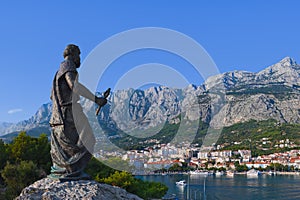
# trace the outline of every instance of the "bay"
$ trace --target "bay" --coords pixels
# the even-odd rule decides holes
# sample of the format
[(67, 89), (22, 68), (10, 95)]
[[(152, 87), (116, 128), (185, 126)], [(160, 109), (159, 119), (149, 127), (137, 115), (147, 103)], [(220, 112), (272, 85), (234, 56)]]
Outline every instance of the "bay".
[[(222, 176), (195, 176), (184, 174), (169, 174), (166, 175), (135, 176), (143, 180), (161, 182), (168, 186), (169, 189), (166, 196), (176, 196), (177, 199), (184, 200), (191, 200), (195, 199), (200, 200), (262, 200), (300, 200), (300, 175), (276, 175), (278, 176), (263, 175), (253, 178), (248, 178), (244, 175), (235, 175), (234, 177)], [(181, 180), (185, 180), (188, 184), (185, 186), (177, 186), (175, 182)]]

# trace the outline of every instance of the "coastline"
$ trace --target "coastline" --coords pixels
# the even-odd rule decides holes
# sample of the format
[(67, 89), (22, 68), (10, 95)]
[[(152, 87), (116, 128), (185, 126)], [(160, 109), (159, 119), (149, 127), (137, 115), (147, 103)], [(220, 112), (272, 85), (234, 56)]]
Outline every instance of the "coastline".
[[(160, 173), (156, 173), (152, 172), (154, 173), (137, 174), (133, 175), (136, 176), (157, 176), (174, 175), (187, 175), (190, 173), (188, 172), (168, 172)], [(274, 173), (277, 175), (287, 175), (300, 176), (300, 172), (289, 172), (275, 171)], [(243, 171), (245, 172), (236, 172), (233, 174), (238, 175), (246, 175), (247, 173), (247, 171)], [(263, 171), (261, 172), (259, 172), (263, 175), (269, 175), (269, 172)], [(222, 175), (225, 176), (226, 176), (226, 174)], [(211, 173), (213, 173), (212, 171)]]
[[(276, 171), (276, 173), (275, 171), (276, 175), (300, 175), (300, 173), (298, 172), (284, 172)], [(267, 174), (269, 172), (263, 172), (263, 174)]]

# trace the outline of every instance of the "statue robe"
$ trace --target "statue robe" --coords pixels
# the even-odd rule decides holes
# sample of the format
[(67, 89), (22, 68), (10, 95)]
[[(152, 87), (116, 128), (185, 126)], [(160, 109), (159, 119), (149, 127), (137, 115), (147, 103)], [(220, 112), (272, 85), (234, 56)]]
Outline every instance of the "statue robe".
[(56, 74), (53, 82), (53, 86), (51, 94), (52, 103), (52, 115), (50, 120), (50, 124), (52, 128), (51, 139), (51, 154), (53, 165), (51, 169), (51, 176), (61, 179), (65, 179), (69, 177), (75, 178), (73, 177), (82, 178), (84, 175), (83, 171), (92, 155), (95, 142), (95, 139), (92, 130), (79, 102), (79, 95), (72, 92), (74, 88), (70, 88), (66, 81), (65, 76), (66, 73), (73, 73), (77, 77), (75, 81), (76, 83), (78, 76), (75, 65), (72, 61), (66, 60), (61, 63), (60, 68)]

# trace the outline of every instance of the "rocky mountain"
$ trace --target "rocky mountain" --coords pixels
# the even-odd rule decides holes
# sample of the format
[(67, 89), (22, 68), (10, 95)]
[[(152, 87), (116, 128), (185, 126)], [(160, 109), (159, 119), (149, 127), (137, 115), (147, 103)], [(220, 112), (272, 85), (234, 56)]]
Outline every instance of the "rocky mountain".
[(278, 84), (282, 85), (286, 85), (291, 87), (300, 85), (299, 72), (300, 74), (300, 66), (292, 58), (286, 57), (279, 62), (257, 73), (248, 72), (244, 71), (237, 71), (229, 72), (208, 78), (208, 79), (205, 83), (207, 89), (223, 84), (226, 89), (227, 90), (231, 91), (229, 90), (245, 89), (257, 87), (265, 87), (268, 85)]
[(6, 123), (6, 127), (5, 125), (4, 127), (2, 123), (2, 129), (0, 129), (0, 136), (2, 135), (14, 133), (18, 133), (21, 131), (27, 131), (31, 132), (31, 135), (34, 135), (42, 133), (46, 133), (46, 134), (50, 133), (49, 120), (50, 120), (51, 112), (51, 103), (46, 103), (48, 104), (43, 104), (38, 110), (30, 119), (19, 122), (15, 124), (11, 123)]
[[(295, 123), (300, 123), (300, 66), (293, 59), (286, 57), (279, 62), (257, 73), (242, 71), (227, 72), (219, 75), (208, 78), (203, 85), (198, 86), (190, 85), (182, 89), (175, 89), (162, 86), (158, 87), (154, 87), (144, 90), (136, 90), (132, 89), (117, 91), (110, 96), (108, 104), (100, 111), (98, 119), (101, 123), (105, 123), (107, 127), (124, 130), (133, 134), (141, 130), (152, 130), (162, 125), (167, 121), (170, 123), (179, 123), (183, 121), (187, 123), (191, 121), (200, 120), (210, 124), (211, 127), (216, 128), (224, 126), (229, 126), (236, 123), (248, 121), (251, 119), (259, 120), (274, 119), (280, 122)], [(24, 130), (31, 130), (39, 128), (49, 129), (48, 123), (51, 111), (51, 103), (42, 106), (34, 116), (28, 120), (7, 127), (0, 132), (9, 133)], [(83, 99), (83, 103), (86, 112), (90, 118), (95, 118), (94, 112), (95, 108), (94, 103)]]
[(4, 122), (0, 122), (0, 133), (4, 133), (7, 129), (13, 125), (13, 123)]
[(225, 73), (221, 75), (209, 78), (205, 83), (208, 90), (211, 88), (218, 87), (223, 83), (226, 91), (226, 103), (221, 112), (225, 116), (224, 121), (224, 125), (227, 126), (240, 122), (248, 121), (251, 119), (259, 120), (274, 119), (280, 122), (299, 123), (300, 103), (299, 89), (300, 83), (300, 66), (292, 59), (288, 57), (275, 64), (257, 73), (246, 72), (242, 71), (237, 71)]

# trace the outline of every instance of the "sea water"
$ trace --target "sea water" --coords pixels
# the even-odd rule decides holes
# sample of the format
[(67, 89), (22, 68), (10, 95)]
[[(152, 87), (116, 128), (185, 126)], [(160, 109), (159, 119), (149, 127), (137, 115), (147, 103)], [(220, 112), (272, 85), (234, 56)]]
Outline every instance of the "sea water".
[[(245, 175), (235, 175), (234, 177), (222, 176), (202, 176), (182, 174), (171, 174), (167, 175), (136, 176), (143, 180), (159, 182), (163, 183), (168, 186), (169, 189), (166, 196), (170, 197), (174, 195), (174, 199), (189, 200), (197, 199), (198, 200), (300, 200), (300, 175), (276, 175), (278, 176), (263, 175), (256, 177), (250, 178)], [(184, 179), (188, 184), (185, 186), (177, 186), (176, 182)]]

